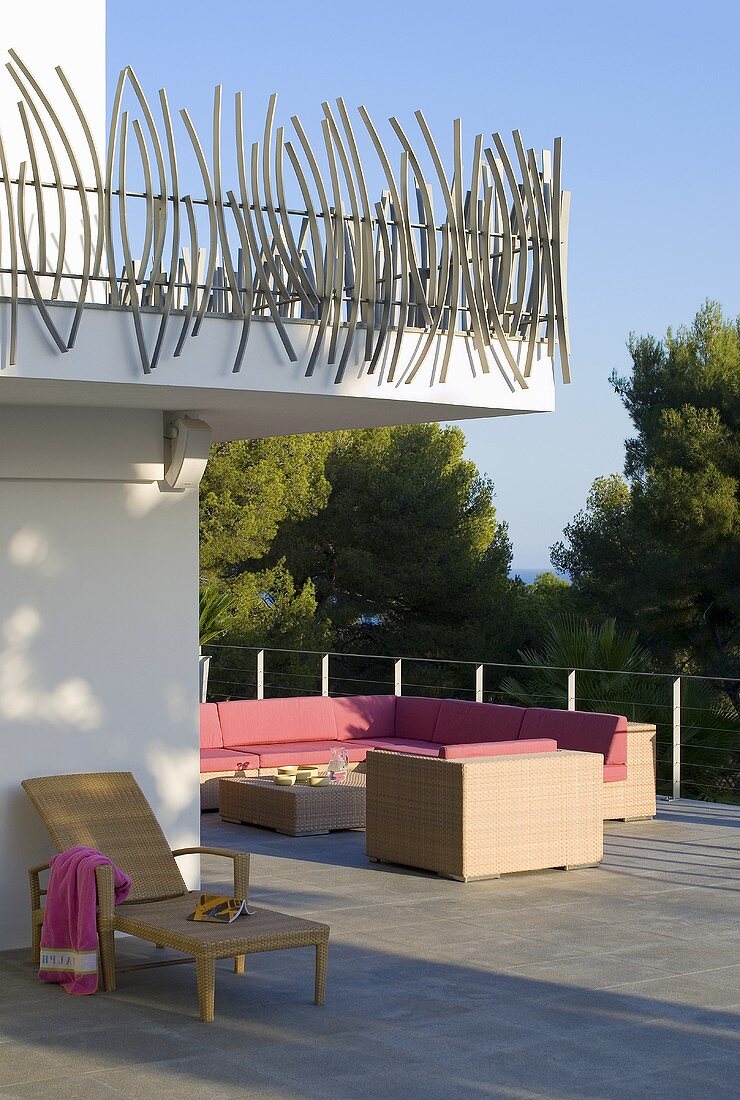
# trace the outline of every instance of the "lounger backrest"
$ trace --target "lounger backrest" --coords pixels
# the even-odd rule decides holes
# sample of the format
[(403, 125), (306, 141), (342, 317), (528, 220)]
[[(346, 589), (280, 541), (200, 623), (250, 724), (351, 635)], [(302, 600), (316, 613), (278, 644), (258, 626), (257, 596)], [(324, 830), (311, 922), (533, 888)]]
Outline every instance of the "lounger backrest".
[(153, 812), (131, 772), (109, 772), (43, 777), (24, 780), (22, 785), (39, 812), (57, 850), (62, 851), (77, 845), (87, 846), (102, 852), (131, 877), (133, 883), (128, 902), (158, 900), (183, 895), (187, 889), (169, 845)]

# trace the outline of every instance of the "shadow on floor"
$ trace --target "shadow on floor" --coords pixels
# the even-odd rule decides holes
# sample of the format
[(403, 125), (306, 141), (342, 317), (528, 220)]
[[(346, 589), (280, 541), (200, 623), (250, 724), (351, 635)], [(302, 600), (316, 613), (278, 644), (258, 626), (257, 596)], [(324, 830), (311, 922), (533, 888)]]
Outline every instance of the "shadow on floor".
[[(191, 967), (180, 967), (121, 974), (118, 992), (76, 999), (38, 982), (30, 963), (17, 952), (1, 957), (3, 991), (0, 1095), (43, 1096), (53, 1084), (55, 1096), (135, 1095), (164, 1097), (239, 1096), (363, 1098), (488, 1096), (611, 1099), (623, 1096), (729, 1096), (736, 1078), (739, 1016), (734, 1012), (608, 990), (587, 989), (525, 978), (455, 961), (341, 945), (331, 962), (329, 1000), (322, 1009), (308, 1004), (312, 961), (307, 951), (250, 957), (247, 976), (238, 978), (221, 965), (217, 976), (217, 1021), (203, 1026), (196, 1019), (195, 982)], [(124, 943), (119, 954), (139, 958), (140, 949)]]

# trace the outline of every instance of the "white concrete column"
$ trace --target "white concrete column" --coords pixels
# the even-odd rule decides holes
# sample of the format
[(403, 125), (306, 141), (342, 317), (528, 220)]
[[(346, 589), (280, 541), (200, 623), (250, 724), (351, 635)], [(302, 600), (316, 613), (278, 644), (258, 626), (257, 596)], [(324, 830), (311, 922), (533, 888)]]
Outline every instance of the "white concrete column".
[[(164, 491), (161, 485), (163, 442), (161, 414), (125, 410), (0, 408), (0, 828), (0, 878), (4, 894), (0, 950), (29, 943), (27, 868), (53, 855), (53, 845), (19, 782), (29, 776), (108, 770), (131, 770), (143, 788), (173, 847), (199, 843), (198, 639), (198, 490)], [(199, 869), (194, 861), (186, 871), (193, 886)]]

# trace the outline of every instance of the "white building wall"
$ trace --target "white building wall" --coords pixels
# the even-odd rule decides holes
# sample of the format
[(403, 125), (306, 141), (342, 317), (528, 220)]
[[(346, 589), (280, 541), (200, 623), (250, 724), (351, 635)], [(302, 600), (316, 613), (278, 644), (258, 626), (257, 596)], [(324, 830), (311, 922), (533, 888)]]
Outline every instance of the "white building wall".
[[(0, 440), (13, 439), (13, 467), (0, 446), (0, 877), (4, 894), (0, 949), (30, 943), (26, 869), (53, 854), (50, 840), (19, 781), (28, 776), (107, 770), (131, 770), (144, 789), (173, 847), (199, 843), (197, 652), (198, 523), (196, 491), (172, 492), (140, 477), (162, 477), (162, 416), (151, 411), (71, 410), (65, 446), (59, 418), (69, 411), (0, 407)], [(81, 451), (87, 480), (79, 480)], [(194, 885), (197, 866), (185, 869)]]

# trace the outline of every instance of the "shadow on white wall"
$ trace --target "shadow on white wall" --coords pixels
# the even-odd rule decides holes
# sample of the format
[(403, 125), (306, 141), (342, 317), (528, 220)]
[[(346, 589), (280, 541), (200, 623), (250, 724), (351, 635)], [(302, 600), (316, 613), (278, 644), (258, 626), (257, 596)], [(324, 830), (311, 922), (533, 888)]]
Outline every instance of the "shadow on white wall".
[(41, 631), (41, 617), (36, 608), (29, 604), (20, 604), (0, 626), (2, 645), (0, 652), (0, 718), (15, 722), (30, 723), (42, 722), (49, 725), (92, 731), (100, 728), (105, 718), (105, 709), (87, 681), (80, 677), (70, 677), (51, 687), (44, 686), (39, 680), (31, 654), (32, 644)]
[[(42, 633), (42, 617), (32, 602), (23, 602), (11, 611), (0, 627), (0, 719), (31, 724), (41, 722), (52, 726), (89, 731), (100, 729), (105, 718), (105, 709), (87, 681), (79, 676), (66, 678), (50, 688), (41, 682), (32, 657), (32, 646)], [(7, 557), (10, 564), (18, 569), (32, 571), (45, 578), (54, 578), (62, 572), (62, 563), (45, 533), (36, 526), (26, 525), (14, 532), (7, 544)]]

